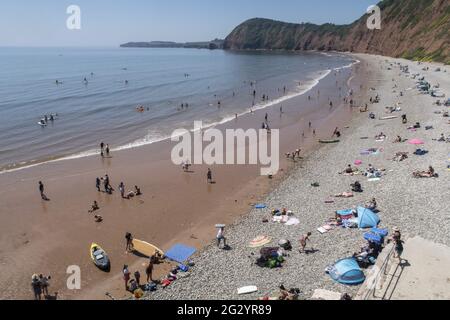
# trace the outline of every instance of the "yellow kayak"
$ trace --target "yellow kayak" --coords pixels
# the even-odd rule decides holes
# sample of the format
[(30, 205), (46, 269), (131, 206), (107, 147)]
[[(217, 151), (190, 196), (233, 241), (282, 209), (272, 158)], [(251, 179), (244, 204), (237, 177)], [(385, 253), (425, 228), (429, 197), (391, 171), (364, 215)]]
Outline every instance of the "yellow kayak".
[(91, 258), (96, 266), (100, 269), (104, 271), (108, 271), (110, 268), (110, 262), (109, 258), (107, 254), (98, 244), (94, 243), (92, 243), (90, 249), (90, 254)]

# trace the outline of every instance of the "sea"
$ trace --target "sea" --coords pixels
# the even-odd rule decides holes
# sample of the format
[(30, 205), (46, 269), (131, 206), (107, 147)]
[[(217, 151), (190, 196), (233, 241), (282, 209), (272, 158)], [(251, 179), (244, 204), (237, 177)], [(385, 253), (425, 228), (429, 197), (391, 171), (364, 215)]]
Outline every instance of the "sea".
[[(217, 50), (164, 48), (5, 48), (0, 48), (0, 172), (9, 172), (51, 161), (59, 161), (97, 154), (100, 142), (108, 143), (112, 151), (134, 148), (170, 138), (174, 130), (179, 128), (192, 129), (194, 121), (202, 121), (206, 128), (229, 121), (250, 111), (265, 108), (306, 93), (334, 70), (350, 67), (355, 61), (351, 57), (335, 53), (241, 52)], [(38, 124), (46, 115), (48, 119), (46, 125)], [(53, 121), (49, 120), (51, 114), (56, 115)]]

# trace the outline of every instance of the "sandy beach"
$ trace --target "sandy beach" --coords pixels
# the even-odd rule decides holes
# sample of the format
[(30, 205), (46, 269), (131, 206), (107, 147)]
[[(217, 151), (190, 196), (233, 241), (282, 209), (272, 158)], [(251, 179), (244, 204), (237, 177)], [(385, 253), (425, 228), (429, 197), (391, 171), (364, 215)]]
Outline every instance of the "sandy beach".
[[(255, 299), (265, 296), (272, 297), (279, 293), (278, 286), (283, 283), (286, 288), (300, 288), (300, 299), (307, 299), (311, 297), (315, 289), (325, 289), (354, 296), (360, 288), (341, 285), (333, 281), (324, 271), (327, 266), (340, 259), (351, 256), (364, 243), (362, 230), (337, 228), (325, 234), (315, 231), (334, 215), (335, 211), (365, 203), (374, 197), (378, 200), (382, 228), (400, 227), (404, 240), (418, 236), (443, 245), (450, 245), (449, 228), (449, 172), (447, 168), (450, 150), (449, 143), (436, 141), (442, 133), (447, 137), (449, 133), (449, 120), (442, 115), (448, 107), (433, 105), (438, 99), (418, 92), (413, 74), (421, 74), (432, 85), (439, 85), (439, 92), (448, 93), (450, 88), (449, 66), (415, 62), (399, 59), (361, 54), (357, 56), (365, 70), (359, 74), (365, 78), (365, 89), (356, 95), (356, 102), (362, 104), (379, 94), (381, 101), (377, 104), (369, 104), (369, 111), (376, 114), (375, 120), (369, 119), (368, 113), (355, 113), (339, 144), (324, 146), (310, 154), (301, 164), (297, 164), (286, 179), (264, 199), (267, 209), (255, 209), (228, 228), (226, 234), (231, 250), (225, 251), (218, 249), (214, 243), (193, 258), (196, 265), (167, 288), (148, 295), (147, 299)], [(269, 236), (273, 241), (266, 246), (276, 245), (279, 239), (289, 239), (293, 244), (294, 250), (287, 256), (282, 268), (274, 269), (263, 269), (254, 264), (260, 250), (249, 248), (250, 241), (260, 235)], [(369, 164), (386, 170), (380, 181), (370, 182), (364, 176), (345, 176), (337, 174), (358, 159), (363, 161), (361, 167), (366, 168)], [(301, 222), (296, 226), (288, 226), (274, 222), (262, 223), (263, 218), (271, 219), (269, 210), (281, 208), (290, 209)], [(335, 203), (325, 204), (330, 195), (350, 191), (350, 184), (357, 180), (361, 182), (364, 192), (347, 199), (333, 199)], [(392, 143), (398, 135), (405, 139), (421, 138), (426, 143), (421, 147), (429, 151), (425, 156), (417, 156), (413, 154), (417, 147), (406, 143)], [(298, 251), (298, 239), (309, 230), (312, 234), (310, 248), (314, 248), (314, 253), (301, 255)], [(413, 178), (412, 171), (425, 170), (432, 165), (440, 177), (419, 179)], [(258, 291), (249, 295), (239, 296), (236, 289), (247, 285), (258, 286)], [(409, 152), (409, 158), (401, 162), (391, 161), (396, 152)], [(382, 152), (375, 155), (360, 155), (361, 151), (368, 148), (382, 148)], [(403, 110), (387, 115), (385, 107), (398, 106)], [(373, 138), (381, 132), (388, 136), (384, 142), (378, 142)], [(410, 74), (401, 73), (398, 63), (409, 66)], [(406, 128), (420, 121), (421, 128), (413, 131)], [(408, 114), (408, 124), (402, 124), (401, 114)], [(378, 120), (384, 116), (398, 116), (390, 120)], [(321, 186), (317, 188), (310, 187), (312, 182), (318, 182)], [(431, 130), (425, 130), (425, 126), (433, 126)], [(434, 71), (439, 67), (442, 71)]]
[[(124, 264), (129, 265), (132, 272), (138, 270), (144, 275), (146, 259), (125, 251), (125, 232), (131, 232), (136, 238), (151, 242), (166, 251), (173, 243), (182, 243), (202, 249), (215, 237), (214, 225), (219, 222), (229, 224), (246, 215), (252, 206), (259, 202), (285, 178), (294, 164), (281, 157), (281, 171), (271, 180), (259, 174), (259, 166), (211, 166), (217, 183), (211, 186), (206, 183), (207, 166), (199, 165), (193, 166), (192, 173), (185, 173), (170, 161), (170, 153), (174, 143), (165, 141), (151, 145), (113, 153), (111, 158), (91, 157), (49, 163), (0, 175), (0, 229), (0, 262), (2, 266), (0, 285), (3, 299), (32, 299), (32, 293), (30, 287), (31, 275), (35, 273), (52, 276), (50, 292), (58, 292), (58, 299), (106, 299), (105, 292), (110, 292), (115, 298), (127, 298), (131, 295), (124, 290), (121, 272)], [(348, 91), (347, 84), (353, 70), (345, 68), (339, 72), (333, 72), (308, 93), (313, 99), (307, 100), (307, 94), (284, 102), (282, 116), (277, 105), (246, 115), (218, 127), (221, 131), (228, 128), (259, 128), (267, 111), (272, 128), (279, 128), (281, 140), (280, 151), (281, 155), (301, 147), (303, 157), (318, 147), (317, 138), (329, 139), (335, 127), (342, 127), (350, 120), (353, 111), (343, 103), (338, 103)], [(128, 191), (138, 184), (144, 195), (129, 200), (121, 199), (117, 191), (111, 196), (95, 189), (95, 178), (108, 174), (115, 189), (123, 180)], [(100, 244), (109, 254), (112, 264), (111, 273), (103, 273), (96, 268), (90, 259), (88, 250), (92, 241)], [(81, 268), (81, 290), (68, 290), (66, 286), (66, 268), (74, 264)], [(103, 216), (104, 221), (97, 225), (88, 210), (95, 199), (101, 208), (97, 213)], [(49, 201), (41, 201), (38, 189), (38, 181), (43, 181)], [(154, 277), (158, 278), (167, 273), (170, 264), (156, 266)], [(308, 126), (310, 120), (318, 134), (314, 137)], [(359, 90), (359, 82), (351, 81), (354, 91)], [(335, 102), (334, 108), (329, 107), (329, 99)]]

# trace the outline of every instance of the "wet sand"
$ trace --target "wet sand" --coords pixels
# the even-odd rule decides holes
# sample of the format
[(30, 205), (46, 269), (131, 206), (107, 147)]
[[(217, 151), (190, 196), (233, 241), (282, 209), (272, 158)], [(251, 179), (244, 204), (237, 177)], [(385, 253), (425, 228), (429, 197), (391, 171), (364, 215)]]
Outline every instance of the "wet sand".
[[(0, 175), (0, 262), (2, 269), (0, 277), (1, 299), (31, 299), (30, 277), (34, 272), (52, 276), (50, 292), (59, 292), (58, 299), (106, 299), (105, 292), (109, 292), (118, 299), (131, 296), (125, 289), (120, 273), (124, 264), (129, 265), (132, 273), (138, 269), (144, 279), (147, 259), (125, 252), (125, 232), (131, 232), (135, 238), (150, 242), (165, 250), (175, 243), (180, 242), (201, 249), (215, 237), (215, 223), (231, 224), (239, 217), (245, 214), (286, 176), (292, 164), (282, 155), (301, 147), (303, 157), (318, 147), (317, 138), (330, 138), (335, 127), (342, 127), (351, 118), (352, 112), (348, 105), (339, 102), (349, 90), (346, 86), (351, 70), (345, 69), (336, 74), (332, 73), (308, 93), (284, 102), (282, 116), (277, 105), (249, 114), (217, 127), (220, 131), (229, 128), (260, 128), (267, 111), (272, 129), (280, 128), (280, 172), (271, 180), (260, 175), (259, 166), (248, 165), (232, 166), (211, 166), (216, 184), (210, 185), (206, 183), (207, 165), (194, 165), (191, 173), (184, 173), (179, 166), (173, 165), (170, 159), (171, 150), (175, 143), (166, 141), (138, 148), (113, 153), (112, 158), (90, 157), (50, 163)], [(128, 192), (137, 184), (144, 194), (130, 200), (121, 199), (119, 191), (110, 196), (95, 189), (95, 179), (108, 173), (113, 188), (118, 189), (118, 184), (123, 181)], [(88, 251), (92, 241), (100, 244), (109, 254), (113, 266), (110, 273), (102, 273), (91, 262)], [(81, 290), (71, 291), (66, 288), (66, 268), (71, 265), (80, 265), (82, 285)], [(87, 212), (95, 199), (101, 208), (98, 212), (105, 220), (97, 225), (92, 215)], [(40, 199), (37, 184), (41, 180), (45, 183), (45, 194), (51, 199), (47, 202)], [(168, 265), (156, 266), (154, 274), (156, 279), (167, 271)], [(310, 120), (318, 133), (315, 138), (308, 126)], [(352, 84), (356, 92), (359, 88), (359, 83), (355, 78)], [(334, 107), (330, 109), (328, 102), (329, 97), (334, 103)]]

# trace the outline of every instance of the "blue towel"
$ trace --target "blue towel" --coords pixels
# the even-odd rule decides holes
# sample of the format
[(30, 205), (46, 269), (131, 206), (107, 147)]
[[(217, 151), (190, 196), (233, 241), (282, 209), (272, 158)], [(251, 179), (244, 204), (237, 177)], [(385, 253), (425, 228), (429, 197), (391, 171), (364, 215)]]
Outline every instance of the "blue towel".
[(189, 259), (196, 251), (196, 249), (182, 244), (176, 244), (165, 253), (165, 256), (169, 259), (179, 263), (183, 263)]

